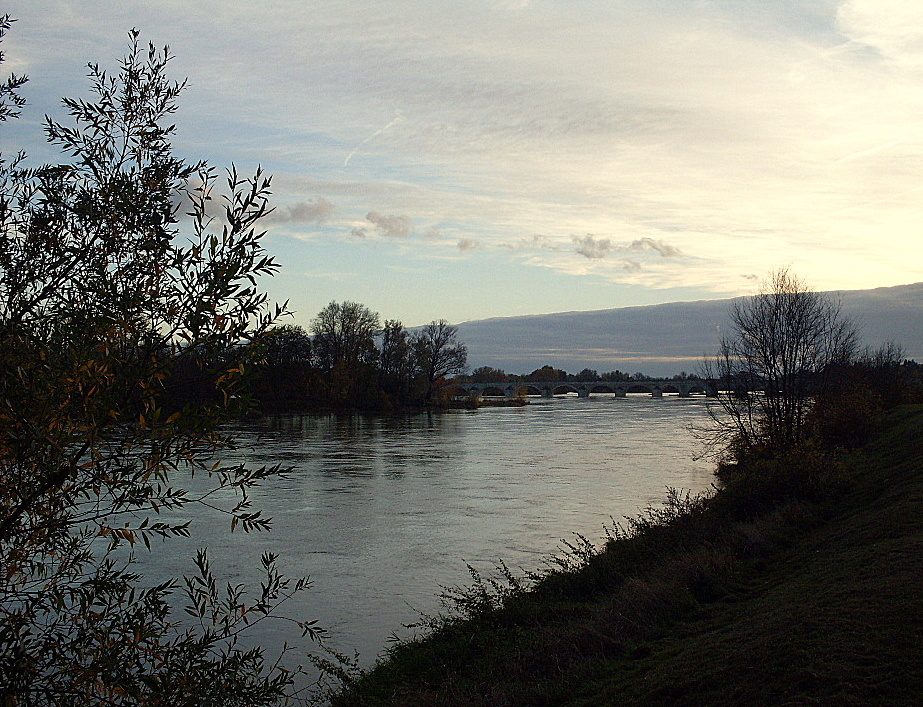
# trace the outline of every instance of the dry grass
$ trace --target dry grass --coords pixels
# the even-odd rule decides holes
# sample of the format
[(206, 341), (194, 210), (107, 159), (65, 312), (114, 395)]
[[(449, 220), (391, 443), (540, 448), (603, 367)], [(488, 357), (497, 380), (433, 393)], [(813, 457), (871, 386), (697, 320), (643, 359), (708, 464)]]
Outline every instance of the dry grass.
[(538, 705), (917, 704), (923, 677), (923, 574), (923, 407), (894, 412), (884, 433), (871, 445), (838, 460), (818, 452), (760, 467), (758, 476), (742, 473), (712, 499), (673, 494), (662, 509), (654, 509), (612, 533), (602, 552), (592, 554), (580, 540), (552, 569), (528, 583), (500, 573), (493, 583), (482, 578), (455, 594), (454, 612), (430, 622), (430, 637), (394, 648), (388, 660), (350, 685), (333, 702), (338, 705), (488, 705), (492, 707)]

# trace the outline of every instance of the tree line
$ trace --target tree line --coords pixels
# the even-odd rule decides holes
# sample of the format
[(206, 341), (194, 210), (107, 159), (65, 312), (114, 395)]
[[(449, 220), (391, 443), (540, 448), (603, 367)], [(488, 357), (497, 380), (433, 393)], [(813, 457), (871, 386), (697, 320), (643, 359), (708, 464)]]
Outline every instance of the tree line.
[[(484, 366), (475, 369), (468, 375), (460, 376), (459, 380), (475, 383), (540, 382), (564, 382), (585, 381), (618, 382), (647, 381), (656, 379), (641, 372), (630, 374), (617, 370), (601, 373), (594, 369), (585, 368), (576, 374), (571, 374), (564, 370), (555, 368), (549, 365), (544, 365), (528, 374), (522, 375), (508, 373), (502, 369)], [(672, 376), (671, 380), (681, 381), (697, 377), (683, 372)]]
[(415, 330), (408, 330), (400, 321), (388, 319), (381, 325), (378, 313), (359, 303), (333, 301), (323, 308), (311, 322), (309, 331), (298, 325), (281, 325), (269, 329), (261, 341), (262, 359), (252, 383), (253, 396), (264, 411), (347, 407), (384, 411), (412, 407), (446, 405), (451, 394), (445, 379), (466, 370), (467, 348), (458, 340), (457, 328), (442, 320), (435, 320)]

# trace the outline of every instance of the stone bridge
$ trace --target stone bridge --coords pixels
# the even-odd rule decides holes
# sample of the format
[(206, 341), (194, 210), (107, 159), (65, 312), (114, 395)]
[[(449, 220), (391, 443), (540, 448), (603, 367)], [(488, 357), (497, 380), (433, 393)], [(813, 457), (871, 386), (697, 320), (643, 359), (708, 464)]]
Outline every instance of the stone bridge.
[(565, 381), (547, 382), (525, 381), (498, 383), (468, 383), (451, 381), (461, 394), (511, 398), (527, 395), (538, 395), (547, 398), (574, 392), (580, 397), (588, 397), (595, 394), (613, 394), (617, 397), (623, 397), (630, 393), (645, 393), (655, 397), (661, 397), (666, 393), (677, 394), (681, 397), (688, 397), (694, 394), (701, 394), (711, 397), (717, 394), (714, 383), (701, 379), (688, 378), (683, 380), (655, 379), (639, 381)]

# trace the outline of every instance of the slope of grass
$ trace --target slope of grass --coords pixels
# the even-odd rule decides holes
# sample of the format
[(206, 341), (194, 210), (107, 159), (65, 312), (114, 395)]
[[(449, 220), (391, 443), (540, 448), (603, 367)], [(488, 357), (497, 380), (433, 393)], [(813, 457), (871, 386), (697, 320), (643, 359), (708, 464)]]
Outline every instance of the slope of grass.
[(455, 593), (456, 613), (435, 621), (429, 637), (396, 647), (385, 662), (350, 684), (333, 700), (335, 705), (649, 705), (920, 704), (923, 670), (923, 408), (916, 406), (892, 411), (880, 436), (855, 453), (805, 452), (740, 473), (713, 499), (672, 496), (664, 509), (650, 511), (614, 536), (600, 554), (578, 545), (557, 570), (539, 578), (530, 589), (520, 588), (515, 578), (483, 582)]

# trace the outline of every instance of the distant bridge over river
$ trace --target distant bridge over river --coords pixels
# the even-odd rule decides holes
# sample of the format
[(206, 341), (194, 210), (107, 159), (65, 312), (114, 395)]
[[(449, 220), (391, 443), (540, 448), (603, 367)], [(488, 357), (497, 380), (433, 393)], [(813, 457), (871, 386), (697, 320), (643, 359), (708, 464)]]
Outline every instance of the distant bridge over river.
[(681, 397), (688, 397), (697, 394), (713, 397), (718, 393), (713, 382), (695, 378), (688, 378), (683, 380), (655, 379), (639, 381), (604, 381), (594, 380), (558, 381), (548, 382), (522, 381), (499, 383), (476, 383), (452, 382), (460, 394), (512, 398), (533, 395), (549, 398), (575, 392), (580, 398), (606, 394), (622, 397), (634, 393), (648, 394), (653, 397), (661, 397), (665, 394), (677, 394)]

